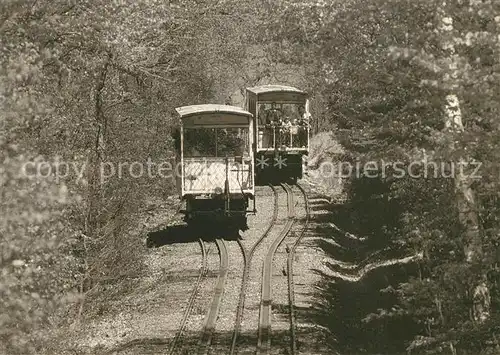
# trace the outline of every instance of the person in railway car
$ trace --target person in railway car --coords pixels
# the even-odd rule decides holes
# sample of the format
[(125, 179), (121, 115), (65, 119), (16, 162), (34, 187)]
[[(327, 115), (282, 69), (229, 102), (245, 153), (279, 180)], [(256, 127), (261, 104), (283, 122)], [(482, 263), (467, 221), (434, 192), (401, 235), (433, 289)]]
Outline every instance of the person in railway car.
[(306, 113), (304, 105), (303, 106), (302, 104), (298, 106), (298, 111), (299, 117), (298, 121), (300, 126), (301, 126), (299, 130), (298, 131), (298, 146), (304, 148), (307, 144), (307, 128), (309, 124), (309, 115)]
[(305, 109), (304, 104), (303, 106), (302, 104), (298, 106), (299, 122), (302, 122), (305, 118)]
[[(272, 102), (271, 107), (267, 110), (266, 119), (268, 123), (274, 126), (278, 126), (282, 124), (281, 120), (282, 118), (282, 114), (281, 110), (277, 107), (276, 102)], [(276, 132), (275, 138), (276, 140), (275, 144), (276, 144), (280, 145), (281, 137), (280, 131), (279, 128)], [(274, 135), (272, 128), (268, 133), (271, 140)], [(272, 144), (270, 141), (268, 147), (272, 148)]]
[(258, 117), (260, 125), (263, 125), (271, 123), (267, 121), (267, 112), (265, 104), (259, 104), (259, 108)]
[(268, 109), (266, 109), (266, 104), (259, 104), (258, 118), (261, 128), (259, 129), (261, 133), (260, 133), (258, 138), (259, 140), (259, 146), (263, 148), (267, 148), (271, 146), (272, 138), (272, 131), (265, 126), (271, 124), (270, 118), (268, 114)]
[(280, 110), (276, 107), (276, 103), (274, 102), (271, 103), (271, 107), (267, 112), (267, 122), (274, 123), (279, 123), (281, 114)]

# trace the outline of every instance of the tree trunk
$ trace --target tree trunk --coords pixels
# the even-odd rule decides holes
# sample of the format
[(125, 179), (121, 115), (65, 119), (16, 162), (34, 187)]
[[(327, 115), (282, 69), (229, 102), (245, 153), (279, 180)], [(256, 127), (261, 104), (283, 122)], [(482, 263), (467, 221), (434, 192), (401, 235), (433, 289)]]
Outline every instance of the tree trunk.
[[(475, 263), (481, 260), (483, 254), (482, 243), (482, 238), (479, 226), (478, 210), (474, 192), (471, 186), (473, 182), (465, 167), (458, 171), (455, 168), (455, 187), (457, 198), (459, 216), (459, 220), (464, 228), (464, 254), (468, 263)], [(453, 35), (453, 19), (446, 12), (446, 2), (443, 2), (442, 7), (438, 10), (441, 17), (440, 29), (443, 40), (443, 50), (449, 53), (451, 74), (447, 84), (449, 93), (446, 98), (444, 123), (447, 130), (453, 135), (464, 131), (460, 106), (460, 102), (456, 94), (458, 85), (458, 64)], [(479, 324), (483, 322), (489, 318), (490, 310), (490, 296), (484, 273), (472, 288), (473, 307), (472, 312), (474, 321)], [(453, 143), (450, 149), (454, 150)], [(467, 162), (471, 158), (464, 160)]]
[(88, 201), (87, 222), (86, 220), (87, 229), (85, 234), (91, 239), (95, 238), (96, 231), (98, 228), (96, 220), (99, 213), (99, 209), (101, 193), (101, 183), (100, 168), (104, 158), (107, 124), (103, 109), (103, 93), (109, 66), (112, 59), (111, 53), (108, 53), (102, 68), (98, 75), (94, 94), (95, 118), (97, 129), (95, 138), (94, 149), (89, 160), (88, 175)]

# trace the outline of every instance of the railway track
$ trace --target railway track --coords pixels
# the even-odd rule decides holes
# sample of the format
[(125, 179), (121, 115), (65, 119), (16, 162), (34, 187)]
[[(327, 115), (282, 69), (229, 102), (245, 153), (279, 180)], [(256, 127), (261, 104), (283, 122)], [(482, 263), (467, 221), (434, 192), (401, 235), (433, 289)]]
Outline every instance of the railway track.
[(216, 244), (219, 250), (220, 260), (220, 265), (218, 278), (209, 311), (206, 317), (199, 349), (199, 354), (207, 354), (211, 345), (217, 319), (223, 297), (224, 291), (228, 270), (228, 254), (226, 244), (223, 239), (216, 239)]
[(299, 184), (295, 184), (302, 194), (304, 200), (304, 204), (306, 214), (305, 217), (305, 221), (300, 231), (296, 240), (291, 247), (287, 257), (287, 270), (288, 292), (289, 311), (290, 321), (290, 337), (291, 345), (290, 343), (291, 351), (292, 355), (297, 353), (296, 321), (295, 304), (295, 298), (293, 274), (293, 265), (295, 254), (296, 249), (304, 236), (308, 226), (310, 216), (310, 212), (309, 207), (307, 196), (305, 190)]
[(189, 299), (187, 308), (182, 318), (181, 325), (169, 349), (168, 353), (172, 355), (175, 354), (176, 349), (182, 344), (183, 334), (185, 330), (188, 319), (193, 309), (194, 305), (200, 286), (202, 280), (206, 275), (208, 270), (207, 263), (207, 255), (204, 241), (201, 239), (199, 239), (199, 243), (201, 248), (202, 256), (202, 262), (199, 275), (196, 281), (192, 291)]
[(261, 235), (258, 240), (254, 243), (248, 253), (239, 239), (238, 241), (242, 251), (244, 260), (244, 268), (239, 300), (237, 308), (235, 323), (231, 344), (230, 353), (231, 355), (235, 354), (237, 347), (237, 342), (241, 329), (241, 324), (243, 316), (245, 298), (252, 258), (257, 248), (269, 233), (276, 221), (278, 214), (278, 194), (276, 189), (274, 186), (270, 185), (274, 195), (274, 206), (273, 215), (268, 227)]
[[(271, 295), (273, 264), (274, 256), (278, 249), (290, 232), (295, 221), (295, 215), (294, 194), (290, 186), (283, 183), (282, 187), (287, 195), (287, 219), (278, 236), (274, 239), (265, 256), (262, 271), (261, 296), (259, 315), (257, 354), (269, 354), (271, 346), (271, 307), (272, 299)], [(202, 336), (198, 348), (198, 353), (205, 355), (217, 348), (214, 338), (216, 322), (220, 314), (226, 286), (229, 267), (228, 247), (223, 239), (215, 239), (216, 244), (219, 251), (220, 264), (219, 271), (211, 303), (205, 319)], [(271, 220), (265, 231), (260, 235), (258, 240), (247, 250), (240, 239), (236, 240), (241, 251), (244, 266), (229, 353), (232, 355), (236, 353), (239, 345), (238, 343), (245, 306), (245, 298), (248, 285), (252, 259), (258, 247), (276, 224), (278, 216), (278, 192), (275, 187), (271, 186), (274, 196), (274, 208)], [(293, 261), (296, 249), (305, 232), (309, 216), (306, 195), (301, 186), (297, 185), (304, 198), (306, 206), (306, 222), (287, 255), (287, 272), (290, 331), (291, 342), (290, 346), (292, 355), (296, 353), (296, 318), (294, 304)], [(203, 258), (199, 276), (191, 294), (180, 328), (170, 347), (169, 354), (174, 354), (181, 343), (186, 324), (194, 305), (201, 281), (207, 272), (205, 244), (200, 240)]]
[(273, 259), (277, 249), (289, 233), (294, 222), (295, 214), (293, 193), (290, 187), (286, 184), (281, 184), (287, 195), (288, 214), (288, 218), (283, 228), (268, 250), (263, 264), (262, 279), (261, 301), (260, 306), (257, 350), (257, 354), (269, 354), (271, 343), (271, 306), (272, 300), (271, 296), (272, 278), (272, 268)]

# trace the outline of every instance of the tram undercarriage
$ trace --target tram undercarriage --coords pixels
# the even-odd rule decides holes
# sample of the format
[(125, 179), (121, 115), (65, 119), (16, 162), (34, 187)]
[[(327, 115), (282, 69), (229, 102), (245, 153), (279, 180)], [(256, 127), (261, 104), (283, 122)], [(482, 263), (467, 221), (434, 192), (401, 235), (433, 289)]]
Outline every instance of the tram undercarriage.
[(244, 230), (248, 229), (247, 222), (247, 214), (253, 212), (248, 210), (249, 206), (249, 197), (232, 193), (228, 198), (227, 195), (223, 195), (215, 197), (211, 196), (190, 196), (185, 201), (185, 210), (180, 211), (184, 213), (184, 220), (188, 223), (198, 225), (201, 227), (205, 226), (225, 230)]
[(275, 182), (280, 182), (289, 181), (294, 183), (303, 176), (303, 154), (292, 152), (258, 152), (255, 160), (256, 172), (256, 182), (260, 185)]

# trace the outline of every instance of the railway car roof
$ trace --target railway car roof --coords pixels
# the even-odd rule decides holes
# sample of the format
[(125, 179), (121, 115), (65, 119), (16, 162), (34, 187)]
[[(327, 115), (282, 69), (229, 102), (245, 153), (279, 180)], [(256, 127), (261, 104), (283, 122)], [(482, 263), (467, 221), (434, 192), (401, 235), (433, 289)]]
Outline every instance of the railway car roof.
[(252, 116), (251, 113), (239, 107), (227, 105), (213, 104), (203, 104), (199, 105), (192, 105), (175, 108), (181, 119), (194, 115), (201, 114), (221, 113), (226, 114), (230, 114), (242, 116)]
[(282, 85), (262, 85), (260, 86), (254, 86), (256, 87), (247, 88), (247, 90), (252, 92), (256, 94), (261, 94), (266, 93), (277, 92), (286, 93), (284, 92), (292, 93), (305, 94), (307, 93), (294, 87)]

